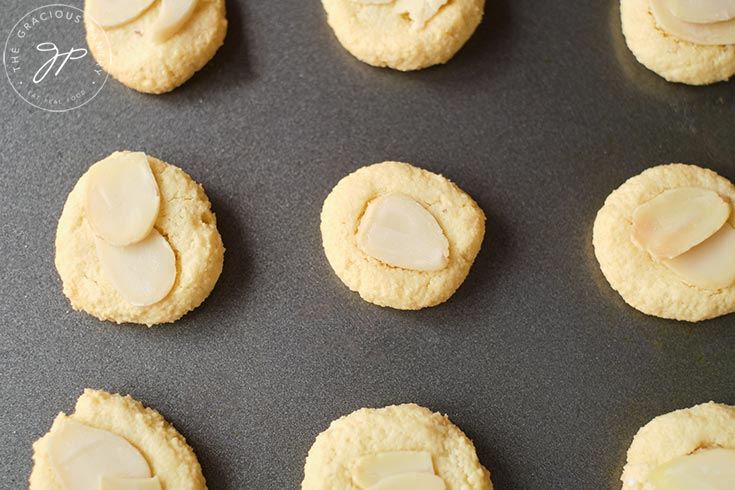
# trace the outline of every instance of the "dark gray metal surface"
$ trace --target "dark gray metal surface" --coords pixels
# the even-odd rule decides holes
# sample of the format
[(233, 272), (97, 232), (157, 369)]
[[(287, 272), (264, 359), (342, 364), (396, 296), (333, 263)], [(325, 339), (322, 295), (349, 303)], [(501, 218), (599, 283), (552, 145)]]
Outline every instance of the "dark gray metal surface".
[[(616, 2), (560, 2), (489, 0), (484, 23), (450, 64), (408, 74), (373, 68), (356, 61), (337, 44), (318, 0), (242, 1), (228, 1), (229, 32), (224, 46), (204, 70), (171, 94), (146, 97), (110, 80), (97, 98), (79, 110), (54, 115), (33, 108), (16, 96), (5, 79), (0, 84), (2, 120), (0, 163), (0, 325), (0, 489), (24, 489), (31, 466), (31, 443), (46, 431), (58, 410), (70, 411), (84, 386), (129, 394), (162, 412), (195, 447), (211, 490), (299, 488), (307, 448), (331, 420), (361, 407), (412, 401), (445, 413), (473, 439), (499, 490), (616, 489), (627, 446), (638, 427), (657, 414), (711, 400), (735, 404), (735, 316), (694, 326), (647, 317), (626, 306), (604, 281), (591, 250), (591, 229), (596, 212), (610, 191), (648, 166), (676, 161), (702, 164), (735, 180), (735, 95), (732, 82), (698, 89), (667, 83), (636, 63), (622, 40)], [(223, 275), (209, 300), (174, 325), (152, 328), (104, 323), (70, 309), (53, 265), (55, 226), (68, 192), (88, 165), (119, 149), (141, 150), (179, 166), (204, 185), (212, 201), (227, 250)], [(407, 161), (448, 176), (476, 199), (488, 216), (487, 239), (466, 282), (448, 304), (418, 312), (398, 312), (370, 305), (340, 284), (320, 249), (319, 216), (322, 201), (338, 179), (360, 166), (388, 159)], [(21, 15), (45, 2), (13, 0), (0, 11), (3, 38)]]

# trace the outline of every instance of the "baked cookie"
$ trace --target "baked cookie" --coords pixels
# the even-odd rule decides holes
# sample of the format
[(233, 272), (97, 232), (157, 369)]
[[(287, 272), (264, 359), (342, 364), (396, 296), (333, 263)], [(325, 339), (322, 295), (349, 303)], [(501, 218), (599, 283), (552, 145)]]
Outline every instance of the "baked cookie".
[(464, 281), (481, 246), (485, 231), (485, 215), (469, 196), (443, 176), (399, 162), (385, 162), (362, 168), (342, 179), (325, 200), (321, 215), (321, 230), (324, 248), (328, 261), (342, 282), (368, 302), (398, 309), (414, 310), (436, 305), (446, 301)]
[(709, 402), (692, 408), (675, 411), (655, 418), (638, 431), (627, 453), (627, 462), (622, 473), (623, 490), (696, 490), (700, 489), (730, 490), (735, 480), (735, 407)]
[(216, 224), (216, 219), (204, 190), (180, 169), (139, 152), (117, 152), (94, 165), (80, 179), (68, 197), (57, 227), (55, 264), (63, 283), (63, 290), (75, 310), (83, 310), (102, 320), (152, 325), (174, 321), (201, 304), (211, 292), (222, 270), (224, 249)]
[(373, 66), (388, 67), (403, 71), (417, 70), (449, 61), (471, 36), (481, 21), (484, 8), (484, 0), (322, 0), (327, 16), (328, 22), (342, 46), (358, 59)]
[(140, 92), (158, 94), (170, 91), (184, 83), (209, 61), (223, 43), (227, 29), (224, 0), (105, 0), (85, 0), (85, 25), (90, 52), (103, 69), (123, 84)]
[(75, 412), (71, 415), (60, 413), (55, 419), (49, 432), (33, 444), (33, 467), (29, 482), (29, 490), (207, 490), (206, 482), (196, 455), (183, 436), (156, 411), (141, 404), (130, 397), (87, 388), (76, 403)]
[(735, 186), (729, 181), (710, 170), (691, 165), (671, 164), (654, 167), (630, 179), (607, 198), (594, 223), (593, 242), (595, 253), (603, 273), (610, 284), (628, 304), (644, 313), (660, 317), (694, 322), (735, 312), (735, 241), (735, 216), (732, 212), (732, 205), (735, 200)]
[(426, 490), (492, 490), (491, 476), (479, 461), (472, 441), (445, 416), (414, 404), (404, 404), (377, 409), (360, 409), (331, 423), (327, 430), (318, 435), (306, 458), (302, 490), (386, 490), (408, 488), (419, 488)]
[(640, 63), (669, 81), (695, 85), (705, 85), (729, 79), (735, 72), (735, 20), (716, 21), (708, 23), (701, 22), (735, 15), (735, 11), (723, 15), (719, 0), (710, 0), (703, 2), (693, 2), (689, 0), (620, 0), (622, 29), (628, 46)]

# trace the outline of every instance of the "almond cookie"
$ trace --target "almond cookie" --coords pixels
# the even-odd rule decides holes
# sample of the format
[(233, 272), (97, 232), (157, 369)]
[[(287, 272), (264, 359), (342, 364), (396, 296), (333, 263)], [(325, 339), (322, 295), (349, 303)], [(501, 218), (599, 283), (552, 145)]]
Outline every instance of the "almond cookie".
[(621, 294), (625, 302), (644, 313), (659, 317), (694, 322), (735, 312), (735, 217), (731, 209), (735, 198), (735, 185), (710, 170), (691, 165), (671, 164), (654, 167), (630, 179), (607, 198), (594, 223), (593, 244), (602, 272), (612, 287)]
[(687, 409), (679, 410), (657, 417), (638, 431), (628, 451), (627, 462), (622, 473), (623, 490), (730, 490), (735, 482), (735, 407), (710, 402)]
[(55, 264), (63, 283), (63, 290), (74, 309), (84, 311), (102, 320), (152, 325), (174, 321), (201, 304), (211, 292), (222, 270), (224, 249), (208, 199), (202, 188), (180, 169), (139, 152), (117, 152), (91, 167), (80, 179), (68, 197), (57, 227)]
[(730, 0), (709, 0), (698, 2), (687, 0), (621, 0), (621, 17), (623, 33), (628, 46), (640, 63), (669, 81), (695, 85), (705, 85), (729, 79), (735, 72), (735, 8)]
[(29, 481), (29, 490), (207, 490), (206, 482), (196, 455), (183, 436), (156, 411), (145, 407), (130, 397), (87, 388), (76, 403), (75, 412), (71, 415), (60, 413), (55, 419), (49, 432), (33, 444), (33, 468)]
[(158, 94), (170, 91), (184, 83), (209, 61), (223, 43), (227, 29), (225, 0), (85, 0), (85, 25), (90, 52), (103, 69), (123, 84), (140, 92)]
[(377, 409), (360, 409), (331, 423), (327, 430), (319, 434), (309, 452), (306, 461), (302, 490), (396, 490), (408, 488), (420, 488), (424, 490), (492, 490), (491, 476), (479, 461), (472, 441), (445, 416), (414, 404), (403, 404)]
[(401, 162), (385, 162), (362, 168), (342, 179), (325, 200), (321, 215), (321, 230), (324, 249), (330, 264), (343, 283), (367, 301), (382, 306), (411, 310), (437, 305), (447, 300), (464, 281), (481, 246), (485, 231), (485, 217), (483, 212), (469, 196), (443, 176)]
[(471, 36), (483, 18), (484, 0), (322, 0), (327, 16), (328, 22), (342, 46), (358, 59), (373, 66), (388, 67), (403, 71), (417, 70), (449, 61)]

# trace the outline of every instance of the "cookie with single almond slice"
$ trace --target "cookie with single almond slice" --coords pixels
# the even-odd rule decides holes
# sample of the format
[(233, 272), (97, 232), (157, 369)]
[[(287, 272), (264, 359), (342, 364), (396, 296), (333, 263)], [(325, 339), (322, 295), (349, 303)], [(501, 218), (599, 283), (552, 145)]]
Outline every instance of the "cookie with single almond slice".
[(342, 179), (325, 200), (321, 215), (321, 230), (324, 249), (330, 264), (343, 283), (369, 302), (398, 309), (415, 310), (439, 304), (450, 298), (465, 279), (480, 249), (485, 233), (485, 215), (472, 198), (443, 176), (401, 162), (384, 162), (362, 168)]
[(643, 313), (660, 317), (694, 322), (732, 313), (735, 309), (735, 216), (733, 210), (735, 187), (730, 181), (710, 170), (693, 165), (671, 164), (653, 167), (630, 179), (608, 197), (597, 215), (593, 231), (594, 250), (604, 276), (627, 303)]

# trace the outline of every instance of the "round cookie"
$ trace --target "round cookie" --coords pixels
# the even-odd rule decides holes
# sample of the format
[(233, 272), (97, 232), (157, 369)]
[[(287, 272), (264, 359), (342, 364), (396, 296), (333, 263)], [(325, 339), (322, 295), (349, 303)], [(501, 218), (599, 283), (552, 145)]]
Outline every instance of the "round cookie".
[(342, 46), (355, 57), (368, 64), (380, 67), (388, 67), (403, 71), (417, 70), (449, 61), (471, 36), (483, 18), (484, 0), (450, 0), (440, 8), (436, 14), (420, 29), (414, 29), (408, 15), (395, 12), (395, 0), (380, 4), (359, 3), (353, 0), (322, 0), (327, 16), (328, 22)]
[(162, 1), (158, 0), (135, 19), (116, 27), (102, 28), (89, 16), (89, 0), (85, 0), (85, 24), (87, 41), (90, 51), (101, 67), (121, 83), (140, 92), (158, 94), (170, 91), (187, 81), (211, 59), (223, 43), (227, 30), (225, 0), (198, 0), (194, 11), (179, 31), (166, 41), (159, 44), (151, 40), (153, 27), (160, 13)]
[(383, 452), (402, 451), (422, 451), (431, 453), (435, 474), (444, 480), (447, 490), (493, 490), (489, 472), (479, 462), (474, 445), (469, 438), (445, 416), (414, 404), (403, 404), (377, 409), (363, 408), (332, 422), (327, 430), (318, 435), (307, 456), (302, 490), (363, 490), (353, 482), (351, 474), (352, 466), (357, 458)]
[(57, 227), (55, 264), (63, 284), (63, 290), (74, 309), (84, 311), (100, 319), (122, 323), (127, 322), (151, 325), (175, 321), (202, 303), (214, 288), (223, 266), (224, 248), (209, 201), (202, 187), (196, 183), (181, 169), (149, 156), (148, 161), (159, 188), (161, 200), (159, 213), (154, 226), (167, 240), (174, 252), (176, 261), (176, 278), (172, 289), (164, 299), (149, 306), (133, 306), (121, 297), (102, 271), (97, 255), (93, 233), (85, 217), (84, 202), (88, 172), (81, 177), (68, 197)]
[(33, 457), (34, 465), (29, 480), (29, 490), (64, 490), (52, 467), (47, 448), (48, 442), (52, 435), (67, 418), (94, 428), (104, 430), (123, 437), (139, 451), (147, 462), (153, 474), (157, 476), (164, 490), (206, 490), (207, 486), (199, 463), (193, 450), (187, 443), (184, 437), (155, 410), (147, 408), (130, 397), (85, 388), (83, 395), (77, 401), (74, 414), (68, 416), (62, 412), (55, 419), (49, 432), (33, 444)]
[(651, 11), (650, 0), (621, 0), (620, 9), (623, 33), (628, 46), (640, 63), (669, 81), (693, 85), (704, 85), (727, 80), (735, 74), (735, 45), (701, 45), (676, 38), (659, 28)]
[[(711, 190), (735, 204), (735, 186), (729, 181), (710, 170), (692, 165), (670, 164), (651, 168), (630, 179), (608, 197), (597, 215), (593, 230), (593, 242), (595, 253), (603, 273), (610, 284), (629, 305), (644, 313), (659, 317), (694, 322), (735, 312), (735, 285), (717, 290), (707, 290), (686, 284), (669, 268), (651, 258), (648, 253), (635, 245), (631, 239), (633, 211), (640, 205), (668, 190), (683, 187), (697, 187)], [(731, 213), (728, 222), (735, 226), (735, 213)]]
[[(480, 249), (485, 231), (485, 215), (475, 202), (457, 186), (442, 176), (401, 162), (384, 162), (362, 168), (343, 178), (325, 200), (321, 215), (321, 230), (324, 248), (328, 261), (342, 282), (368, 302), (397, 309), (414, 310), (436, 305), (449, 299), (465, 279)], [(358, 245), (356, 235), (359, 223), (369, 202), (380, 196), (400, 192), (421, 204), (437, 221), (449, 243), (449, 262), (443, 269), (435, 271), (419, 271), (390, 266), (366, 254)]]
[(697, 450), (715, 448), (735, 449), (735, 407), (710, 402), (687, 409), (678, 410), (655, 418), (638, 431), (627, 453), (627, 461), (621, 478), (623, 490), (648, 490), (645, 481), (648, 475), (657, 467), (681, 456), (689, 455)]

